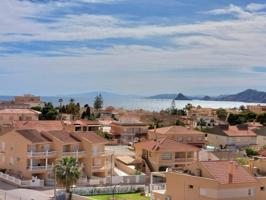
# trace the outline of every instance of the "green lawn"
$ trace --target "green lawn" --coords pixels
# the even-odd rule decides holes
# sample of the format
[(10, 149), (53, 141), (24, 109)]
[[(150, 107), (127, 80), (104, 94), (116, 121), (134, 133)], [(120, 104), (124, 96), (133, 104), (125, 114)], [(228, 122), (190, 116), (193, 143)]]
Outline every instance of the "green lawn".
[[(149, 197), (141, 196), (140, 193), (133, 193), (131, 194), (115, 194), (115, 199), (118, 200), (147, 200), (151, 199)], [(98, 195), (94, 196), (88, 196), (89, 199), (94, 200), (112, 200), (112, 195)]]

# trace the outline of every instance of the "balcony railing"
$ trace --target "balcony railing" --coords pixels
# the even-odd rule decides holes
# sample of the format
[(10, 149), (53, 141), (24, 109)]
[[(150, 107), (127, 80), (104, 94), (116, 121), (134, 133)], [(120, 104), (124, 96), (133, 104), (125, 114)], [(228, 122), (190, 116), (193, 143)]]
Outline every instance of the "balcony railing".
[(94, 165), (93, 167), (92, 165), (92, 170), (95, 171), (104, 171), (105, 170), (105, 166), (101, 165)]
[(37, 152), (31, 151), (33, 152), (29, 152), (26, 154), (30, 157), (45, 157), (56, 156), (57, 151), (56, 153), (56, 151), (51, 151)]
[(71, 152), (63, 152), (63, 156), (76, 157), (83, 157), (87, 154), (86, 153), (85, 151), (75, 151)]
[(178, 162), (191, 162), (195, 161), (195, 158), (175, 158), (175, 161)]
[(52, 170), (53, 168), (53, 166), (51, 165), (39, 165), (37, 166), (29, 166), (26, 168), (30, 171), (41, 171)]

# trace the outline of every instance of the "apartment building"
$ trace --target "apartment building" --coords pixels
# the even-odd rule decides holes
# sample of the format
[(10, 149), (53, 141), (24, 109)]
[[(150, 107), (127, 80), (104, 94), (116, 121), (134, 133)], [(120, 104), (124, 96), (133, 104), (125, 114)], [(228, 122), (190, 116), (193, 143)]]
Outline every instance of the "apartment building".
[(3, 109), (1, 110), (0, 111), (0, 124), (11, 124), (15, 121), (22, 121), (39, 120), (39, 116), (41, 113), (37, 111), (30, 109)]
[(111, 159), (113, 159), (112, 155), (104, 151), (104, 145), (106, 144), (106, 140), (92, 132), (86, 132), (72, 133), (64, 131), (56, 131), (42, 132), (32, 129), (26, 130), (13, 130), (0, 136), (0, 169), (8, 172), (8, 173), (24, 179), (32, 179), (33, 176), (43, 180), (53, 179), (53, 167), (57, 162), (59, 160), (66, 156), (71, 156), (77, 158), (83, 167), (83, 176), (106, 176), (111, 173)]
[(265, 105), (261, 105), (260, 104), (256, 105), (247, 105), (247, 108), (248, 110), (257, 114), (260, 114), (266, 112), (266, 106)]
[(168, 126), (170, 127), (156, 128), (158, 129), (149, 130), (148, 133), (148, 138), (151, 139), (163, 138), (166, 137), (170, 139), (176, 140), (176, 141), (181, 143), (190, 144), (201, 148), (201, 147), (205, 145), (205, 133), (198, 131), (188, 127), (178, 126)]
[(15, 96), (14, 101), (17, 104), (27, 104), (31, 106), (31, 107), (38, 106), (42, 106), (42, 104), (40, 96), (35, 96), (30, 94), (26, 94), (22, 96)]
[(257, 136), (253, 129), (253, 128), (248, 127), (248, 125), (244, 124), (246, 125), (231, 126), (225, 125), (221, 126), (217, 126), (208, 130), (207, 136), (208, 140), (208, 143), (213, 146), (221, 148), (238, 148), (247, 146), (251, 146), (256, 147), (257, 143)]
[(166, 138), (162, 138), (157, 140), (149, 140), (135, 144), (136, 160), (143, 160), (147, 167), (149, 171), (164, 171), (168, 168), (174, 168), (183, 167), (196, 161), (198, 157), (199, 148), (191, 145), (187, 144), (180, 143), (174, 140)]
[(123, 120), (111, 122), (111, 125), (110, 136), (119, 141), (120, 143), (127, 144), (132, 142), (133, 143), (138, 141), (142, 141), (146, 139), (147, 137), (148, 129), (148, 125), (140, 121), (133, 119), (121, 119)]
[(234, 161), (203, 161), (194, 163), (187, 167), (182, 171), (174, 171), (166, 172), (166, 189), (158, 190), (154, 190), (152, 193), (152, 199), (157, 200), (219, 200), (223, 199), (232, 200), (264, 200), (266, 195), (265, 185), (266, 187), (266, 177), (256, 177), (246, 169)]

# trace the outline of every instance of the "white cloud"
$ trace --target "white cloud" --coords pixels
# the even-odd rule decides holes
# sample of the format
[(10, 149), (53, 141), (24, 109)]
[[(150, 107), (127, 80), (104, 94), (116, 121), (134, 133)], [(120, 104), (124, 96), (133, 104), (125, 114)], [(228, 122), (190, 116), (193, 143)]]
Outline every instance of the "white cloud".
[(249, 4), (246, 6), (246, 9), (253, 12), (258, 11), (265, 9), (266, 9), (266, 4), (262, 4), (253, 3)]

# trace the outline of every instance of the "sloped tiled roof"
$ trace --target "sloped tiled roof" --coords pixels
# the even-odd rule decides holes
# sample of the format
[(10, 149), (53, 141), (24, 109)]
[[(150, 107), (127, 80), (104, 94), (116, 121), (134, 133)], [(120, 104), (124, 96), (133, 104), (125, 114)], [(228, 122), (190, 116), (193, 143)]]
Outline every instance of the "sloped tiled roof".
[(48, 134), (49, 135), (54, 137), (64, 143), (79, 143), (80, 141), (80, 140), (72, 136), (71, 135), (69, 132), (63, 131), (49, 131)]
[(205, 134), (199, 131), (197, 131), (193, 129), (181, 126), (168, 126), (170, 127), (157, 128), (155, 131), (154, 129), (149, 131), (149, 133), (154, 133), (152, 132), (157, 133), (162, 135), (183, 134), (181, 135), (185, 134), (197, 135), (201, 135)]
[(174, 140), (166, 138), (161, 138), (156, 141), (154, 140), (150, 140), (142, 142), (135, 144), (135, 147), (139, 147), (150, 151), (169, 152), (187, 152), (191, 151), (195, 152), (199, 150), (197, 147), (187, 144), (180, 143)]
[(231, 184), (248, 183), (253, 183), (257, 182), (257, 181), (254, 176), (249, 173), (249, 172), (236, 162), (234, 161), (202, 161), (201, 163), (204, 168), (208, 171), (213, 178), (221, 184), (229, 184), (229, 170), (230, 162), (232, 162), (233, 166), (234, 166), (232, 182)]
[(57, 120), (38, 120), (40, 121), (34, 120), (36, 121), (15, 121), (14, 123), (14, 127), (18, 129), (35, 129), (39, 131), (48, 131), (59, 130), (63, 130), (63, 125), (61, 121)]
[(32, 142), (33, 143), (45, 143), (50, 142), (52, 141), (40, 132), (36, 130), (30, 129), (26, 129), (24, 130), (16, 130), (16, 132), (24, 137), (28, 140)]
[(92, 143), (107, 143), (108, 141), (104, 138), (100, 136), (98, 136), (95, 132), (91, 131), (89, 132), (75, 132), (71, 133), (74, 137), (78, 137), (76, 138), (82, 139), (82, 138)]

